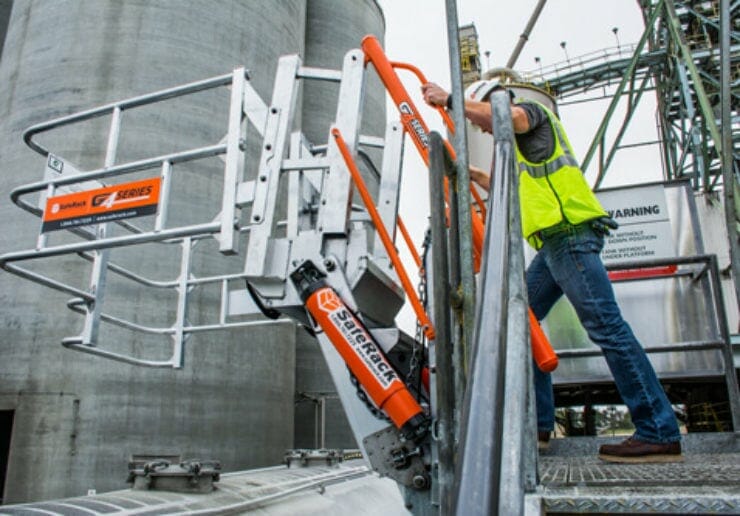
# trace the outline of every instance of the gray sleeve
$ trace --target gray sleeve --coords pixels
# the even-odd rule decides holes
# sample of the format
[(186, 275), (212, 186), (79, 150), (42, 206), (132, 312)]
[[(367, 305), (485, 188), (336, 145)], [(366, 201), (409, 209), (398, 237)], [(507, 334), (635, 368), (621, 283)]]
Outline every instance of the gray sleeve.
[(554, 136), (547, 115), (541, 107), (536, 104), (529, 102), (523, 102), (517, 105), (524, 110), (529, 120), (529, 130), (525, 133), (516, 134), (515, 136), (518, 148), (527, 160), (536, 163), (544, 162), (553, 154), (555, 146), (554, 143)]
[(528, 133), (535, 131), (543, 124), (549, 124), (546, 113), (538, 105), (528, 102), (523, 102), (517, 105), (524, 110), (528, 118), (529, 124), (529, 128)]

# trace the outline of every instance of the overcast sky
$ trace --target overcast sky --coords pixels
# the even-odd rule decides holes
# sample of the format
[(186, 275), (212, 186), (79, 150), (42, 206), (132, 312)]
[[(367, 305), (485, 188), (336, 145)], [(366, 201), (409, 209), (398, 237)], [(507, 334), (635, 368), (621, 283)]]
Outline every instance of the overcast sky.
[[(618, 42), (623, 45), (637, 42), (644, 31), (641, 11), (636, 0), (548, 0), (514, 68), (521, 72), (538, 70), (538, 65), (534, 57), (539, 57), (544, 67), (569, 60), (575, 63), (583, 56), (616, 47)], [(386, 17), (386, 52), (392, 60), (412, 63), (421, 69), (428, 78), (446, 87), (450, 86), (445, 8), (445, 0), (378, 0)], [(536, 5), (538, 0), (501, 1), (497, 0), (458, 0), (458, 20), (461, 25), (472, 23), (476, 26), (484, 69), (505, 66)], [(561, 115), (577, 154), (583, 157), (607, 107), (607, 102), (596, 102), (578, 106), (562, 106)], [(654, 134), (654, 105), (647, 106), (647, 119), (633, 125), (630, 130), (634, 139), (626, 138), (626, 142), (650, 139), (649, 134)], [(619, 158), (605, 185), (635, 181), (617, 177), (629, 171), (621, 172)], [(418, 93), (417, 83), (402, 72), (401, 76), (412, 93)], [(441, 129), (437, 116), (430, 111), (426, 118), (429, 125)], [(644, 152), (640, 151), (641, 161), (644, 167)], [(490, 51), (490, 58), (483, 55), (484, 51)], [(589, 169), (589, 177), (595, 173)], [(612, 30), (618, 28), (616, 36)], [(565, 50), (561, 45), (565, 41)]]
[[(520, 69), (532, 69), (536, 67), (534, 56), (540, 56), (546, 65), (566, 58), (560, 43), (564, 40), (570, 57), (617, 45), (612, 29), (617, 26), (620, 43), (636, 42), (643, 31), (641, 12), (636, 0), (548, 0), (517, 65)], [(444, 0), (379, 0), (386, 17), (386, 47), (390, 53), (414, 56), (421, 68), (439, 69), (444, 74), (447, 65), (439, 60), (440, 55), (447, 56), (446, 44), (445, 5)], [(490, 67), (501, 66), (506, 63), (538, 1), (534, 0), (503, 1), (499, 0), (459, 0), (458, 5), (458, 19), (461, 25), (474, 23), (478, 31), (481, 51), (490, 50)]]
[[(636, 0), (548, 0), (514, 68), (518, 71), (533, 71), (540, 68), (534, 57), (539, 57), (543, 67), (566, 61), (577, 62), (580, 56), (631, 43), (637, 43), (644, 30), (641, 10)], [(449, 88), (450, 82), (445, 0), (378, 0), (385, 14), (386, 26), (385, 50), (391, 60), (411, 63), (418, 67), (427, 78)], [(502, 1), (498, 0), (458, 0), (458, 20), (460, 25), (475, 24), (479, 37), (481, 59), (484, 69), (499, 67), (506, 64), (537, 4), (537, 0)], [(415, 241), (421, 243), (428, 219), (428, 193), (424, 169), (411, 144), (407, 144), (400, 212)], [(659, 157), (655, 148), (642, 148), (620, 151), (602, 186), (653, 181), (661, 178)], [(560, 114), (579, 159), (584, 155), (608, 105), (605, 100), (561, 107)], [(650, 141), (656, 139), (653, 95), (647, 95), (651, 98), (641, 103), (640, 114), (631, 125), (623, 143)], [(423, 104), (416, 79), (401, 71), (401, 77), (418, 105)], [(431, 128), (443, 132), (438, 116), (433, 111), (424, 111), (423, 115)], [(403, 329), (410, 332), (413, 318), (405, 308), (398, 320)], [(586, 177), (592, 185), (596, 170), (590, 169)], [(388, 117), (395, 116), (394, 109), (389, 103)], [(619, 111), (613, 119), (618, 122), (621, 118)], [(415, 280), (416, 274), (409, 268), (411, 277)], [(485, 58), (484, 51), (490, 51), (490, 58)]]

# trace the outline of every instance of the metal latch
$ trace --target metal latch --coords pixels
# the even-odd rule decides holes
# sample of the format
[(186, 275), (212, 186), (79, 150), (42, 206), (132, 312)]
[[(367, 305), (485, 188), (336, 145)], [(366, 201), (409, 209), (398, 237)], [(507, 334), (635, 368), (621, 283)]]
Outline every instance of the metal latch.
[(208, 493), (214, 490), (214, 483), (220, 479), (221, 462), (210, 460), (188, 460), (177, 463), (163, 458), (159, 459), (144, 460), (133, 457), (129, 463), (129, 474), (126, 482), (133, 484), (132, 489), (149, 490), (155, 490), (190, 493)]
[(344, 451), (339, 449), (292, 449), (285, 452), (284, 461), (287, 467), (291, 467), (293, 464), (305, 467), (315, 465), (322, 465), (333, 466), (343, 461), (345, 456)]

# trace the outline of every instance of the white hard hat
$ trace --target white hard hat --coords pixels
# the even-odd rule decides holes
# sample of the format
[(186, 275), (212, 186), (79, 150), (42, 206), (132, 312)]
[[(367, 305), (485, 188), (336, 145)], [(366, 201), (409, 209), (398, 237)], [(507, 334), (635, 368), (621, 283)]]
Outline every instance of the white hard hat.
[(493, 78), (495, 79), (481, 80), (472, 83), (465, 91), (465, 95), (466, 99), (477, 101), (486, 101), (491, 93), (495, 90), (504, 87), (498, 78)]

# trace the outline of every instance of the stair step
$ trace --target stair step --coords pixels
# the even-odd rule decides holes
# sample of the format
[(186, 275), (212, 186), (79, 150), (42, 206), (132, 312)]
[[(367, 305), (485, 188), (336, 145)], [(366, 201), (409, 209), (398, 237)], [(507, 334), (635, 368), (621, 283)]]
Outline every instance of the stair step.
[(679, 463), (649, 464), (613, 464), (598, 459), (597, 452), (599, 444), (619, 441), (620, 438), (575, 437), (551, 440), (550, 449), (540, 453), (538, 469), (540, 483), (536, 496), (540, 497), (542, 507), (547, 514), (567, 513), (584, 514), (607, 513), (736, 514), (740, 513), (740, 433), (685, 434), (683, 441), (684, 461)]

